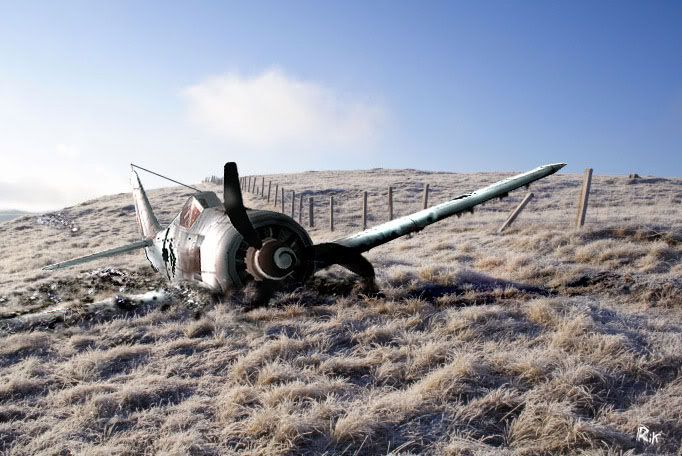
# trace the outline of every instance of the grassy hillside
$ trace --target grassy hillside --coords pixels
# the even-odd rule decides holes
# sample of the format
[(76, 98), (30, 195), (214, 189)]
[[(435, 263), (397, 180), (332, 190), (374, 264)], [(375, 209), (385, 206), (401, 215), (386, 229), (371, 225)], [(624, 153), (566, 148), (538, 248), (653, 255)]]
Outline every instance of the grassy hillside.
[[(505, 235), (495, 231), (524, 194), (522, 190), (460, 218), (453, 218), (371, 251), (367, 256), (376, 266), (382, 294), (367, 296), (357, 291), (353, 277), (338, 268), (319, 275), (305, 287), (278, 293), (269, 307), (247, 310), (239, 293), (221, 303), (193, 288), (171, 287), (172, 304), (137, 308), (126, 306), (114, 317), (90, 311), (82, 304), (124, 294), (167, 286), (149, 267), (141, 252), (50, 273), (38, 269), (47, 264), (138, 239), (130, 194), (107, 196), (48, 215), (23, 217), (0, 225), (0, 317), (6, 319), (0, 345), (0, 447), (9, 454), (138, 454), (142, 452), (182, 454), (557, 454), (565, 453), (618, 454), (622, 451), (674, 454), (682, 451), (682, 243), (682, 180), (595, 176), (587, 225), (578, 232), (573, 227), (581, 176), (557, 174), (532, 186), (536, 197)], [(397, 216), (420, 209), (422, 185), (430, 183), (432, 205), (498, 180), (506, 174), (457, 174), (398, 170), (344, 171), (271, 176), (275, 184), (316, 197), (317, 224), (310, 234), (318, 242), (359, 230), (362, 190), (370, 191), (370, 223), (386, 220), (386, 187), (393, 184)], [(9, 317), (57, 305), (70, 307), (72, 324), (33, 329), (7, 324)], [(159, 219), (168, 222), (185, 202), (186, 190), (173, 187), (149, 192)], [(325, 201), (335, 195), (337, 231), (329, 234)], [(635, 440), (640, 425), (661, 434), (656, 443), (646, 444)], [(267, 208), (265, 200), (246, 193), (249, 207)]]

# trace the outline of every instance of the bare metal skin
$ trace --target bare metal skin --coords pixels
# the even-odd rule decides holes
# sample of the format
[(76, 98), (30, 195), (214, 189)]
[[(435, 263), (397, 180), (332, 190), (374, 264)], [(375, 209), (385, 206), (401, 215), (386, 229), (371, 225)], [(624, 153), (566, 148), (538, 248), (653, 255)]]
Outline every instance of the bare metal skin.
[(47, 270), (60, 269), (141, 248), (145, 249), (146, 257), (154, 268), (171, 282), (190, 281), (221, 294), (240, 288), (251, 282), (270, 292), (284, 282), (303, 282), (318, 270), (338, 264), (363, 277), (368, 284), (374, 282), (374, 269), (361, 253), (454, 215), (467, 211), (489, 200), (506, 196), (510, 192), (554, 173), (566, 165), (562, 163), (541, 166), (438, 205), (328, 243), (314, 245), (304, 228), (292, 218), (277, 212), (246, 209), (243, 205), (235, 163), (227, 163), (225, 169), (223, 203), (214, 192), (199, 192), (190, 196), (180, 212), (166, 228), (161, 227), (155, 216), (136, 171), (131, 172), (132, 193), (142, 240), (124, 246), (46, 266)]

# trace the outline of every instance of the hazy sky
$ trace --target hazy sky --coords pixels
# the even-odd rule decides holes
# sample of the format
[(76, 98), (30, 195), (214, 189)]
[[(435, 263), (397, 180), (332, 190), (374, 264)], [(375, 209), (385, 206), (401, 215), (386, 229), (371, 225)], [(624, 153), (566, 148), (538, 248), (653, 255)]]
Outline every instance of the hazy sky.
[[(465, 2), (364, 1), (314, 2), (140, 2), (0, 1), (0, 208), (53, 209), (100, 195), (128, 190), (128, 163), (134, 162), (191, 183), (209, 174), (220, 174), (224, 161), (237, 160), (242, 173), (382, 167), (459, 171), (520, 171), (548, 162), (567, 161), (569, 173), (591, 166), (596, 173), (682, 176), (682, 2), (476, 1)], [(150, 187), (162, 183), (143, 175)]]

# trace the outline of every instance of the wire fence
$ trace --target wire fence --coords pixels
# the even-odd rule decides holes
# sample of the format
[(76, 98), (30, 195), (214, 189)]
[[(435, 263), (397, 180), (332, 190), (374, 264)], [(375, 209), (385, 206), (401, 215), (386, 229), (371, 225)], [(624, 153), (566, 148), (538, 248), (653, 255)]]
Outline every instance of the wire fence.
[[(309, 229), (330, 231), (328, 232), (364, 229), (458, 197), (508, 176), (504, 174), (486, 173), (480, 175), (418, 172), (406, 180), (402, 174), (393, 178), (389, 173), (366, 176), (363, 183), (356, 177), (344, 182), (342, 173), (326, 181), (342, 187), (323, 190), (312, 190), (304, 187), (312, 181), (300, 175), (278, 179), (274, 176), (243, 176), (240, 183), (243, 191), (252, 205), (262, 209), (277, 210), (290, 216)], [(567, 228), (632, 225), (647, 226), (682, 226), (682, 179), (629, 176), (602, 176), (590, 174), (586, 192), (587, 171), (584, 175), (557, 174), (532, 184), (533, 197), (519, 210), (519, 206), (529, 194), (520, 189), (501, 201), (495, 200), (475, 208), (476, 217), (464, 216), (449, 222), (461, 229), (491, 225), (498, 231), (514, 211), (519, 211), (510, 226), (536, 226)], [(203, 181), (222, 186), (222, 177), (211, 176)]]

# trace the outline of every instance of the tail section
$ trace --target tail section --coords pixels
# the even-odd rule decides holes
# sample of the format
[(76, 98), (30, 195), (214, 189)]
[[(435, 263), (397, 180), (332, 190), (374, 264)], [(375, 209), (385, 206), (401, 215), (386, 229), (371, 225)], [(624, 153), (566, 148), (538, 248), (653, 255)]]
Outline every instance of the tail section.
[(161, 227), (152, 209), (146, 194), (139, 179), (139, 177), (134, 170), (131, 173), (131, 182), (133, 193), (133, 198), (136, 211), (137, 219), (141, 234), (146, 240), (154, 237)]

